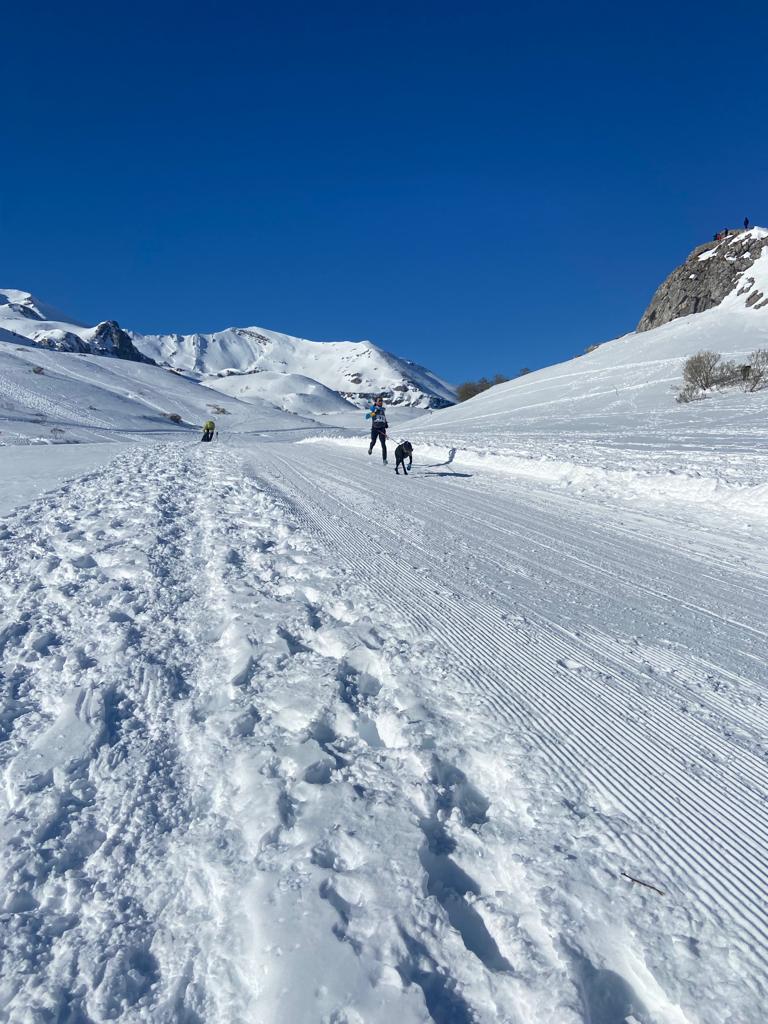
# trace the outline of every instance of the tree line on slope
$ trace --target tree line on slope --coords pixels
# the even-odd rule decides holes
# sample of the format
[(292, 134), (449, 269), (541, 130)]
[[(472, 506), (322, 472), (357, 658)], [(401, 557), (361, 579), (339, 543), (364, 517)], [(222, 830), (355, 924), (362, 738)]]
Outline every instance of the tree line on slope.
[[(475, 381), (469, 381), (462, 383), (457, 386), (457, 394), (459, 402), (463, 402), (499, 384), (504, 383), (511, 379), (503, 374), (497, 373), (490, 379), (486, 377), (482, 377)], [(529, 368), (525, 367), (518, 372), (517, 377), (522, 376), (532, 372)]]

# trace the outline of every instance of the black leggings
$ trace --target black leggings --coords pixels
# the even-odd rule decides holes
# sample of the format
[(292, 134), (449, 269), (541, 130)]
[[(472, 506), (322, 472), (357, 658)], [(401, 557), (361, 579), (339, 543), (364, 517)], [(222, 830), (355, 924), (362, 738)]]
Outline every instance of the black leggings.
[(384, 429), (373, 427), (371, 433), (370, 451), (372, 451), (375, 446), (377, 440), (380, 440), (382, 449), (382, 456), (385, 461), (387, 457), (386, 436), (386, 430)]

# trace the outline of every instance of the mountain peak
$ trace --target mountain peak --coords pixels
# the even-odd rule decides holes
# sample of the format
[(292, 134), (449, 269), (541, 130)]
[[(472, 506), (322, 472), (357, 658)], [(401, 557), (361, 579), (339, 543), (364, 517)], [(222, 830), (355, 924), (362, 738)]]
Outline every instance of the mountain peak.
[(32, 320), (62, 322), (82, 326), (70, 316), (42, 302), (31, 293), (23, 290), (11, 288), (0, 288), (0, 307), (6, 306), (23, 318)]
[(642, 332), (658, 327), (675, 319), (704, 311), (719, 305), (729, 296), (734, 296), (742, 307), (760, 309), (768, 305), (768, 228), (754, 227), (747, 230), (734, 230), (720, 233), (711, 241), (695, 247), (684, 263), (676, 268), (657, 289), (636, 330)]

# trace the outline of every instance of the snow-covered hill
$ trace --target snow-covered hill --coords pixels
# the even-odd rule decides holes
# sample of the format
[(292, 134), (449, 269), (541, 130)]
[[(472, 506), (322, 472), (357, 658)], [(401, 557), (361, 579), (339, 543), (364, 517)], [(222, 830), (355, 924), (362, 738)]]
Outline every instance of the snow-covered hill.
[(768, 348), (768, 306), (746, 300), (751, 295), (768, 294), (768, 248), (763, 248), (759, 257), (733, 281), (731, 290), (714, 308), (672, 320), (659, 327), (606, 342), (584, 355), (497, 386), (464, 403), (425, 417), (410, 429), (412, 440), (456, 447), (508, 471), (543, 475), (569, 486), (586, 485), (584, 468), (621, 474), (609, 485), (616, 490), (630, 486), (626, 474), (646, 473), (648, 490), (669, 485), (668, 473), (688, 475), (690, 487), (704, 494), (726, 482), (758, 485), (765, 482), (768, 445), (768, 390), (745, 394), (739, 387), (709, 394), (703, 401), (677, 404), (684, 361), (699, 350), (713, 350), (742, 365), (754, 350)]
[(307, 418), (284, 412), (269, 402), (255, 398), (247, 404), (205, 388), (175, 372), (146, 363), (109, 359), (93, 355), (53, 351), (28, 344), (21, 345), (0, 339), (0, 445), (48, 442), (58, 444), (168, 437), (199, 436), (199, 424), (212, 417), (223, 433), (275, 430), (318, 429), (317, 424)]
[(426, 409), (443, 407), (455, 401), (455, 389), (425, 368), (386, 352), (367, 341), (314, 342), (254, 327), (229, 329), (211, 334), (173, 335), (132, 335), (135, 344), (143, 353), (157, 362), (206, 376), (262, 371), (295, 374), (312, 379), (362, 407), (375, 395), (383, 393), (390, 405), (413, 406)]
[(337, 414), (359, 413), (358, 409), (338, 393), (313, 379), (299, 374), (269, 371), (231, 375), (224, 377), (208, 378), (204, 380), (205, 386), (220, 393), (232, 396), (243, 402), (249, 402), (253, 400), (267, 401), (287, 411), (310, 417), (321, 417)]

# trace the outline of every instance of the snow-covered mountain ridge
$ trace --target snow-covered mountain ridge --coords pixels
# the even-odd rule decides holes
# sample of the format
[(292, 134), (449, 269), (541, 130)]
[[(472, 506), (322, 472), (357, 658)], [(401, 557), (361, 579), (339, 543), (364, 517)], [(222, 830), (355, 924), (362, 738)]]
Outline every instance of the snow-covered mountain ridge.
[[(341, 400), (340, 408), (363, 406), (375, 395), (384, 394), (389, 404), (417, 409), (446, 408), (456, 400), (454, 388), (427, 369), (411, 361), (396, 356), (367, 341), (316, 342), (254, 327), (232, 328), (209, 334), (145, 335), (125, 330), (113, 319), (89, 328), (43, 303), (29, 293), (16, 289), (0, 289), (0, 338), (66, 352), (87, 353), (143, 362), (152, 362), (186, 372), (206, 383), (237, 374), (270, 373), (255, 389), (268, 401), (271, 381), (276, 406), (288, 409), (292, 377), (307, 378), (334, 392)], [(278, 382), (275, 374), (289, 374), (289, 379)]]
[(315, 380), (355, 404), (362, 405), (377, 394), (384, 393), (390, 405), (440, 409), (455, 402), (455, 389), (424, 367), (386, 352), (368, 341), (340, 341), (316, 342), (255, 327), (229, 329), (209, 334), (173, 335), (145, 335), (131, 333), (138, 349), (157, 362), (207, 377), (259, 372), (298, 374)]
[(108, 356), (139, 362), (153, 362), (136, 348), (130, 336), (114, 320), (104, 321), (92, 327), (81, 324), (40, 301), (29, 293), (15, 289), (0, 289), (0, 339), (19, 342), (30, 341), (41, 347), (59, 351)]

